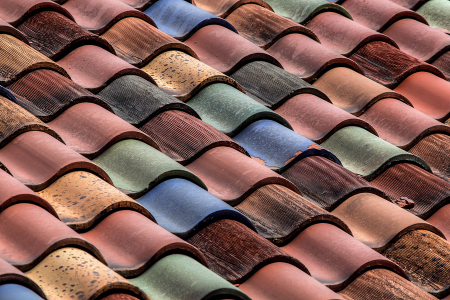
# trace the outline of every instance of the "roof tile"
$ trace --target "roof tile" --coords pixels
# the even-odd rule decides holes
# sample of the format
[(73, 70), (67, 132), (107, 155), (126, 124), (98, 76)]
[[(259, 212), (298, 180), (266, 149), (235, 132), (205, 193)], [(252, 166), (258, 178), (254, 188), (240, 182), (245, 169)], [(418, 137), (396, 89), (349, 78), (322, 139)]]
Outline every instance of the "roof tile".
[(219, 0), (215, 1), (203, 0), (192, 0), (192, 4), (204, 10), (220, 17), (225, 18), (237, 8), (245, 4), (249, 4), (250, 3), (259, 5), (267, 9), (272, 10), (266, 1), (260, 0)]
[(37, 294), (31, 290), (21, 285), (20, 285), (13, 283), (5, 283), (7, 284), (0, 285), (0, 300), (12, 300), (16, 299), (37, 300), (42, 300), (42, 298)]

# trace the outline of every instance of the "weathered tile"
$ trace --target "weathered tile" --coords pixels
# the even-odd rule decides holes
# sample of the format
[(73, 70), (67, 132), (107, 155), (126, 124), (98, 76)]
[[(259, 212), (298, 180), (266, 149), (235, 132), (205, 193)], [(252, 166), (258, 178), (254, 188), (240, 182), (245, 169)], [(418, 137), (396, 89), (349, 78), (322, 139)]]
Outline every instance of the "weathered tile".
[(258, 0), (219, 0), (215, 1), (203, 0), (193, 0), (191, 3), (198, 7), (222, 18), (225, 18), (237, 8), (245, 4), (249, 4), (250, 3), (259, 5), (267, 9), (272, 10), (266, 1)]
[[(0, 33), (5, 34), (9, 34), (24, 42), (25, 44), (29, 44), (29, 42), (23, 33), (5, 21), (0, 17)], [(1, 15), (1, 11), (0, 13)]]
[(426, 19), (430, 26), (437, 28), (441, 28), (449, 30), (450, 28), (450, 24), (448, 18), (448, 13), (447, 11), (449, 7), (449, 2), (441, 0), (423, 1), (423, 0), (418, 3), (423, 4), (417, 10), (417, 12)]

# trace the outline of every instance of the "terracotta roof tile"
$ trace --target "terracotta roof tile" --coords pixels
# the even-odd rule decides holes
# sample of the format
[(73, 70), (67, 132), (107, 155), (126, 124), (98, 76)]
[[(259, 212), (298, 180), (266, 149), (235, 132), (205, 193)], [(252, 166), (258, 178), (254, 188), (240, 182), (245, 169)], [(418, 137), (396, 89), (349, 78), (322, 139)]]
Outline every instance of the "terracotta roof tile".
[(28, 40), (27, 39), (23, 33), (8, 23), (2, 19), (0, 17), (0, 31), (3, 35), (3, 33), (9, 34), (13, 36), (27, 44), (29, 44)]
[(404, 7), (415, 11), (419, 7), (424, 3), (428, 1), (429, 0), (389, 0), (392, 2)]
[(450, 205), (445, 205), (442, 207), (433, 214), (427, 219), (427, 223), (428, 222), (437, 228), (441, 230), (441, 231), (444, 235), (446, 239), (450, 238), (450, 228), (449, 224), (450, 218), (449, 219), (450, 213)]
[(237, 8), (245, 4), (249, 4), (250, 3), (259, 5), (267, 9), (272, 10), (270, 6), (266, 1), (260, 0), (220, 0), (216, 1), (202, 0), (192, 0), (192, 4), (202, 9), (220, 17), (225, 18)]

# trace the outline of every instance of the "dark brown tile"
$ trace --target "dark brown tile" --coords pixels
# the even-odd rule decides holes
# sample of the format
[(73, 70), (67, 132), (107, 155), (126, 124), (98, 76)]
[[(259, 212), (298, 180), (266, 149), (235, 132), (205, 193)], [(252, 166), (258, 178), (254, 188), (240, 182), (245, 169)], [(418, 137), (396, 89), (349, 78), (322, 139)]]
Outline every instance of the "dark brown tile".
[(111, 82), (120, 77), (126, 75), (134, 75), (141, 76), (154, 84), (154, 81), (148, 74), (133, 66), (118, 57), (99, 47), (91, 45), (87, 45), (76, 49), (57, 62), (58, 64), (64, 68), (69, 74), (74, 82), (87, 89), (95, 93), (97, 93), (107, 86)]
[(284, 262), (292, 264), (304, 272), (308, 272), (301, 262), (291, 257), (278, 247), (263, 238), (256, 233), (237, 221), (224, 219), (211, 224), (189, 239), (187, 241), (199, 249), (205, 256), (210, 269), (225, 279), (234, 284), (243, 282), (264, 266), (276, 262)]
[(29, 42), (22, 32), (18, 30), (2, 19), (0, 17), (0, 33), (4, 33), (9, 34), (13, 36), (27, 44), (29, 44)]
[(273, 171), (245, 155), (229, 147), (217, 147), (208, 151), (186, 167), (191, 171), (201, 178), (208, 188), (208, 191), (217, 197), (233, 205), (239, 203), (250, 195), (254, 191), (260, 187), (267, 184), (279, 184), (287, 187), (295, 192), (298, 192), (297, 188), (290, 182)]
[(259, 5), (267, 9), (272, 10), (272, 8), (265, 1), (259, 0), (219, 0), (215, 1), (201, 0), (192, 0), (192, 4), (221, 18), (225, 18), (237, 8), (245, 4), (249, 4), (250, 3)]
[(0, 150), (0, 160), (8, 169), (15, 178), (35, 191), (41, 190), (45, 188), (62, 175), (67, 172), (74, 169), (82, 169), (90, 171), (98, 175), (109, 183), (112, 183), (107, 174), (99, 167), (92, 162), (49, 135), (46, 133), (35, 131), (30, 131), (20, 135)]

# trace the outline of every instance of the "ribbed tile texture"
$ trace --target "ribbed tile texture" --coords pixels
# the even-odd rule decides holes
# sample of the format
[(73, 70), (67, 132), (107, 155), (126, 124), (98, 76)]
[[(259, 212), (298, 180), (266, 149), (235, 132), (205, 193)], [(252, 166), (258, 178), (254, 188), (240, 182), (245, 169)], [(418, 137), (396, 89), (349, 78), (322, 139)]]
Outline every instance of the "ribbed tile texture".
[(223, 219), (210, 225), (187, 241), (197, 247), (205, 256), (210, 269), (232, 283), (240, 283), (242, 282), (263, 266), (271, 262), (280, 261), (288, 262), (295, 265), (304, 270), (306, 270), (300, 262), (286, 254), (284, 251), (261, 237), (240, 223), (230, 220)]
[[(205, 152), (214, 147), (221, 146), (227, 146), (235, 149), (245, 154), (248, 154), (240, 145), (224, 134), (211, 126), (192, 116), (181, 111), (175, 110), (166, 111), (153, 118), (140, 128), (144, 132), (148, 134), (157, 144), (162, 152), (171, 158), (183, 164), (188, 164)], [(169, 132), (173, 134), (170, 135), (166, 134)]]

